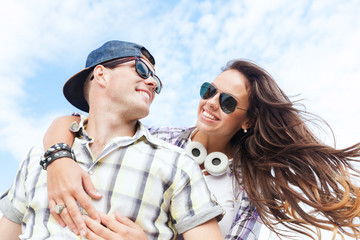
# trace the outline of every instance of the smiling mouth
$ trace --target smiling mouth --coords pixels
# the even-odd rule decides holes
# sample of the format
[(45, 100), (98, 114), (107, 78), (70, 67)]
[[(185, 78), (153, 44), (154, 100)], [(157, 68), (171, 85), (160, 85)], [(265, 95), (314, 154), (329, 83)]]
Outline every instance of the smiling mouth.
[(203, 116), (209, 119), (214, 121), (219, 120), (219, 119), (209, 113), (204, 110), (203, 109), (202, 115), (203, 113)]
[(137, 90), (137, 92), (141, 95), (145, 96), (148, 100), (150, 100), (150, 96), (149, 93), (146, 92), (141, 90)]

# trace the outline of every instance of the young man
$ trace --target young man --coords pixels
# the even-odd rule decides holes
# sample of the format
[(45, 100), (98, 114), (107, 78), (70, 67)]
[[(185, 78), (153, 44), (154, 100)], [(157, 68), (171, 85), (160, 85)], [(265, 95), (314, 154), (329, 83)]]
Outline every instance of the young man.
[[(116, 213), (128, 217), (143, 229), (149, 239), (174, 239), (178, 233), (182, 233), (185, 239), (223, 239), (214, 217), (222, 214), (222, 208), (213, 201), (197, 164), (180, 149), (151, 136), (139, 120), (148, 115), (150, 106), (156, 94), (161, 91), (161, 81), (155, 74), (154, 59), (146, 49), (138, 44), (119, 41), (110, 41), (90, 53), (86, 62), (86, 68), (73, 76), (64, 84), (64, 94), (70, 103), (84, 111), (89, 112), (88, 118), (82, 120), (76, 131), (78, 135), (74, 142), (72, 151), (67, 145), (54, 146), (46, 152), (42, 162), (42, 167), (37, 163), (44, 152), (41, 146), (34, 147), (22, 164), (15, 181), (9, 192), (0, 202), (0, 210), (5, 214), (0, 223), (1, 239), (18, 239), (19, 233), (23, 239), (81, 239), (68, 228), (63, 229), (49, 213), (54, 210), (59, 215), (69, 207), (62, 202), (48, 202), (46, 190), (46, 171), (42, 170), (59, 157), (66, 155), (74, 158), (75, 153), (77, 163), (89, 173), (96, 187), (102, 195), (101, 200), (93, 200), (96, 209), (113, 217)], [(86, 231), (80, 233), (86, 236)]]

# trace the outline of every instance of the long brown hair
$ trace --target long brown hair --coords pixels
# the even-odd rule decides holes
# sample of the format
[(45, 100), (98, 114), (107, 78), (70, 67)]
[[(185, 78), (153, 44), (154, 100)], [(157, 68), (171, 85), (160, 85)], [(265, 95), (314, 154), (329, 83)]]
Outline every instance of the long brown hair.
[(279, 230), (276, 225), (280, 223), (289, 229), (308, 236), (313, 239), (320, 234), (308, 228), (310, 226), (328, 230), (353, 237), (360, 237), (359, 224), (355, 224), (360, 215), (360, 189), (352, 183), (353, 174), (358, 172), (351, 163), (359, 161), (360, 153), (360, 143), (354, 145), (345, 149), (338, 150), (321, 142), (310, 129), (308, 124), (315, 119), (304, 110), (297, 109), (294, 104), (279, 87), (270, 75), (265, 70), (253, 63), (242, 60), (236, 60), (228, 63), (224, 70), (233, 69), (243, 74), (248, 79), (249, 101), (250, 105), (247, 114), (252, 123), (252, 127), (245, 133), (241, 130), (232, 138), (231, 142), (234, 149), (233, 164), (233, 173), (238, 183), (242, 185), (247, 193), (251, 203), (256, 209), (263, 223), (280, 236), (289, 236), (289, 234)]

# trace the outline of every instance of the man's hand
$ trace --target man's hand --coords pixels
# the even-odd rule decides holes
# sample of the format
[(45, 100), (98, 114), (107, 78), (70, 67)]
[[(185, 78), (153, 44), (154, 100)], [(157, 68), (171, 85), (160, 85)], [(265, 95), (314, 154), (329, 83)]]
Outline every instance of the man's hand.
[[(98, 199), (102, 197), (96, 190), (89, 176), (73, 159), (67, 158), (61, 158), (49, 165), (47, 169), (47, 186), (48, 190), (49, 206), (51, 214), (59, 224), (65, 227), (66, 225), (76, 234), (86, 235), (87, 228), (77, 203), (78, 202), (83, 209), (88, 213), (91, 218), (100, 222), (100, 216), (99, 214), (91, 202), (91, 198)], [(59, 215), (55, 211), (55, 205), (66, 205), (66, 207)]]
[(115, 213), (115, 219), (112, 218), (102, 213), (100, 213), (102, 225), (86, 216), (84, 216), (85, 222), (89, 229), (88, 233), (86, 237), (90, 240), (126, 240), (146, 240), (148, 239), (145, 233), (141, 228), (141, 227), (136, 224), (126, 217), (122, 217)]

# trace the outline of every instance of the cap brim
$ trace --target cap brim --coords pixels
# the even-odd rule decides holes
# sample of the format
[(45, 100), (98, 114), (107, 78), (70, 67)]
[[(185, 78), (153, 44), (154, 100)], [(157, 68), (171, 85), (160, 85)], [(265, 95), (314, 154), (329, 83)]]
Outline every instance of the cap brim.
[(81, 110), (85, 112), (89, 112), (89, 106), (87, 101), (85, 100), (84, 95), (84, 89), (83, 89), (85, 81), (92, 68), (86, 68), (74, 75), (70, 78), (67, 81), (64, 85), (63, 89), (63, 93), (65, 97), (72, 105)]

